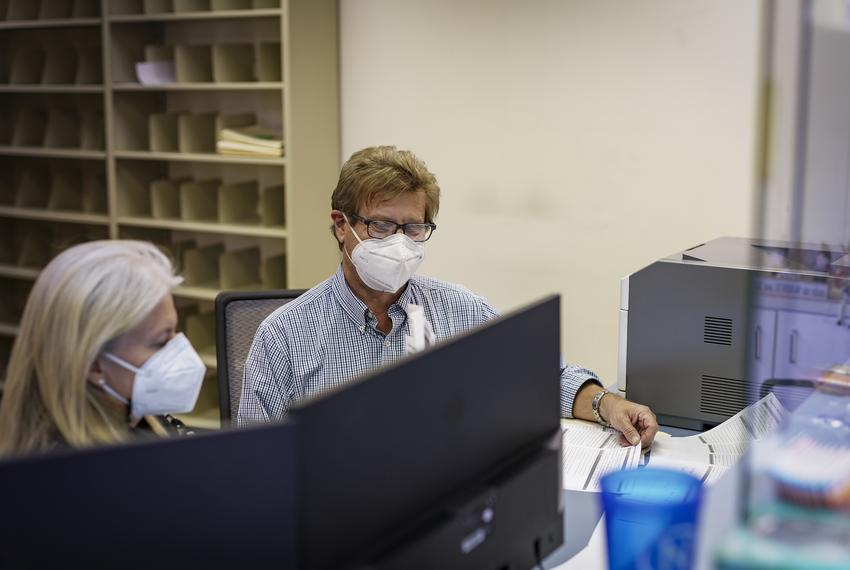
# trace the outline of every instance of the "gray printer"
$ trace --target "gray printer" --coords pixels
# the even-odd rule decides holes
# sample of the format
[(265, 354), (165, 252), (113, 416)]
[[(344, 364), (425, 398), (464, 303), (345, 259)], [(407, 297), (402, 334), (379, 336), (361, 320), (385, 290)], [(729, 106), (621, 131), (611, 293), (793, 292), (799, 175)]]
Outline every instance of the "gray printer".
[(650, 406), (663, 424), (699, 430), (719, 423), (770, 391), (791, 409), (808, 394), (822, 371), (850, 360), (850, 256), (841, 248), (742, 238), (722, 237), (665, 257), (621, 280), (618, 389), (628, 398)]

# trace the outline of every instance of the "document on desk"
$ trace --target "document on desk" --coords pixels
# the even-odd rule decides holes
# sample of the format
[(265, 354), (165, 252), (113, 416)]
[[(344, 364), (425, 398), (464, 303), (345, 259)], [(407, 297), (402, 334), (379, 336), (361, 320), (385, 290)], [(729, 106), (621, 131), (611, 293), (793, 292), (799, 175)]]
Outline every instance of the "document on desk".
[(599, 491), (599, 479), (607, 473), (613, 471), (636, 468), (641, 460), (640, 443), (634, 446), (622, 447), (619, 443), (619, 431), (579, 420), (562, 420), (563, 480), (563, 488), (584, 491)]
[(707, 485), (711, 485), (739, 460), (753, 442), (764, 438), (780, 424), (787, 412), (777, 398), (771, 393), (714, 428), (698, 435), (686, 437), (657, 437), (647, 457), (647, 466), (669, 468), (690, 473), (699, 478)]
[(699, 478), (707, 485), (711, 485), (739, 460), (752, 442), (764, 438), (778, 426), (787, 413), (783, 406), (773, 394), (769, 394), (714, 428), (698, 435), (686, 437), (671, 437), (660, 432), (644, 459), (639, 445), (623, 448), (619, 442), (619, 431), (581, 420), (562, 419), (563, 475), (563, 488), (584, 491), (599, 491), (599, 478), (611, 471), (636, 468), (642, 464), (688, 472)]

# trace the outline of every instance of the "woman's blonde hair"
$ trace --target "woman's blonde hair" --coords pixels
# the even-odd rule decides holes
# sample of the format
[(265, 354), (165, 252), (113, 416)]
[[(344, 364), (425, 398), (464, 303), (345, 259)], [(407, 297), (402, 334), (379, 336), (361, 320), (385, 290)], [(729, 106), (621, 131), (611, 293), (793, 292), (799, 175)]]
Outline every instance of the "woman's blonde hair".
[(128, 434), (126, 419), (113, 417), (100, 403), (101, 395), (86, 381), (91, 367), (109, 342), (138, 326), (181, 279), (176, 276), (171, 261), (152, 243), (124, 240), (108, 240), (84, 243), (67, 249), (52, 260), (38, 277), (28, 298), (10, 358), (4, 392), (0, 405), (0, 455), (47, 449), (57, 443), (80, 447), (121, 440)]

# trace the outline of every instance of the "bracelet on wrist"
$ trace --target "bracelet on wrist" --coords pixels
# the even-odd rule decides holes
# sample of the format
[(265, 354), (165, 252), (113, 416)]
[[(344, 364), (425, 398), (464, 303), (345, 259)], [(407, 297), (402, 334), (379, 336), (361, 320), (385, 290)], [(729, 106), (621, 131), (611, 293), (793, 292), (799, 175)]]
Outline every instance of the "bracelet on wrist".
[(606, 427), (611, 427), (611, 424), (605, 420), (602, 416), (600, 412), (600, 406), (602, 398), (607, 394), (611, 393), (605, 389), (601, 389), (600, 391), (595, 394), (591, 404), (592, 412), (596, 422)]

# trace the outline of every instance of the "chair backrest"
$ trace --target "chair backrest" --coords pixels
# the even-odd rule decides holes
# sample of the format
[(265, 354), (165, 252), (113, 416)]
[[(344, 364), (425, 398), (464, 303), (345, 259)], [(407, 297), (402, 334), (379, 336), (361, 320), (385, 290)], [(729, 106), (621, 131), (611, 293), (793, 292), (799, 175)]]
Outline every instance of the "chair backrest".
[(215, 298), (217, 366), (221, 423), (223, 429), (231, 425), (233, 416), (237, 413), (241, 394), (244, 365), (257, 330), (262, 321), (277, 309), (296, 298), (306, 290), (283, 290), (222, 292)]

